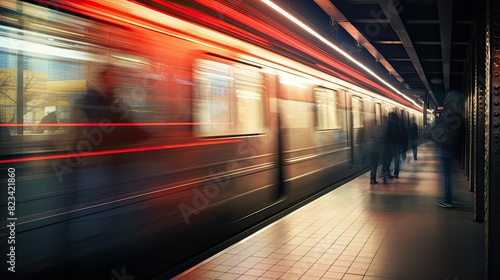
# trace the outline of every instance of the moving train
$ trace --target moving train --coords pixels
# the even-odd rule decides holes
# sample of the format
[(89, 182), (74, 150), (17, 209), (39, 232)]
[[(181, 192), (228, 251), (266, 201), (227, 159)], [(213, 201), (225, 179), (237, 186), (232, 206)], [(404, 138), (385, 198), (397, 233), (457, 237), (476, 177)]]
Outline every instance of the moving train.
[[(2, 279), (120, 279), (126, 275), (139, 279), (169, 278), (258, 228), (273, 218), (330, 189), (341, 182), (368, 170), (370, 153), (376, 148), (372, 140), (374, 129), (389, 112), (396, 112), (407, 124), (414, 119), (422, 128), (422, 108), (369, 79), (357, 66), (336, 58), (339, 54), (328, 52), (255, 11), (265, 11), (264, 3), (244, 3), (240, 1), (73, 1), (1, 1), (0, 51), (2, 131), (8, 131), (8, 138), (2, 138), (0, 164), (3, 174), (0, 210), (1, 222)], [(117, 82), (113, 90), (116, 103), (112, 109), (119, 121), (91, 115), (85, 121), (75, 121), (76, 110), (90, 89), (99, 86), (99, 76), (113, 68)], [(236, 24), (236, 19), (257, 27), (269, 37), (248, 31)], [(43, 117), (54, 113), (56, 120), (40, 123)], [(82, 132), (84, 137), (75, 137), (74, 130)]]

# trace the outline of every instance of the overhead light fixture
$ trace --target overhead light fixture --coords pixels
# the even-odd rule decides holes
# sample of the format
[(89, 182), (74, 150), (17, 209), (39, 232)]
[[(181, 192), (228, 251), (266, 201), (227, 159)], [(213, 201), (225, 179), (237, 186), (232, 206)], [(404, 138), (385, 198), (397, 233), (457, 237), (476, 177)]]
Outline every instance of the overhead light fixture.
[(433, 78), (430, 80), (432, 84), (442, 84), (443, 82), (444, 81), (440, 78)]

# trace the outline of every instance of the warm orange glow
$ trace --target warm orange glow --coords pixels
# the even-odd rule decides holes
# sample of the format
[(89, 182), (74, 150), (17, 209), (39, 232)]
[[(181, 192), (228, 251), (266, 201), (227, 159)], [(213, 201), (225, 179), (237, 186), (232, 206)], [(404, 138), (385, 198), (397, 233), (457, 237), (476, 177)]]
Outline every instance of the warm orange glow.
[[(255, 43), (265, 45), (269, 45), (272, 43), (270, 41), (245, 30), (236, 27), (220, 19), (211, 17), (199, 11), (186, 7), (181, 6), (173, 3), (169, 3), (164, 1), (160, 1), (156, 0), (157, 3), (168, 9), (178, 13), (185, 17), (191, 19), (195, 19), (202, 22), (209, 23), (212, 28), (221, 28), (226, 31), (230, 31), (234, 34), (241, 38), (245, 38), (250, 39)], [(215, 1), (210, 2), (214, 5), (218, 3)]]

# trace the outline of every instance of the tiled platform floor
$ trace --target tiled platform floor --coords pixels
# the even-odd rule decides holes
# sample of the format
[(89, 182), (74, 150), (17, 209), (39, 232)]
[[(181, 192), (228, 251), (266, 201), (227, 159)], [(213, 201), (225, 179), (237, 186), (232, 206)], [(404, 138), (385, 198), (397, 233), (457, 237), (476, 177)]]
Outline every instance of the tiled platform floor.
[(412, 156), (403, 164), (399, 179), (392, 179), (388, 185), (381, 184), (370, 186), (368, 173), (336, 189), (274, 223), (174, 278), (179, 280), (196, 279), (343, 279), (466, 280), (483, 279), (483, 224), (473, 222), (473, 193), (468, 191), (466, 178), (456, 162), (452, 176), (455, 200), (461, 203), (449, 210), (433, 205), (440, 195), (439, 180), (439, 167), (429, 143), (419, 146), (419, 160), (414, 162)]

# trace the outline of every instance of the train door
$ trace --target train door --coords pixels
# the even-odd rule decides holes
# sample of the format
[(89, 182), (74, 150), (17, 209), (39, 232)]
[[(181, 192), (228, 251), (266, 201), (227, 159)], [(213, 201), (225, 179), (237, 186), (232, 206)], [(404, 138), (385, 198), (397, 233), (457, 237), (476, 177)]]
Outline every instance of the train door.
[(363, 111), (364, 113), (363, 105), (363, 101), (361, 97), (355, 96), (351, 96), (351, 121), (350, 125), (351, 135), (351, 165), (352, 167), (356, 167), (364, 163), (364, 153), (363, 148), (365, 144), (364, 141), (365, 137), (364, 133), (365, 131), (364, 122), (364, 118)]
[(374, 127), (380, 126), (382, 124), (383, 120), (382, 105), (379, 103), (375, 103), (375, 125)]

